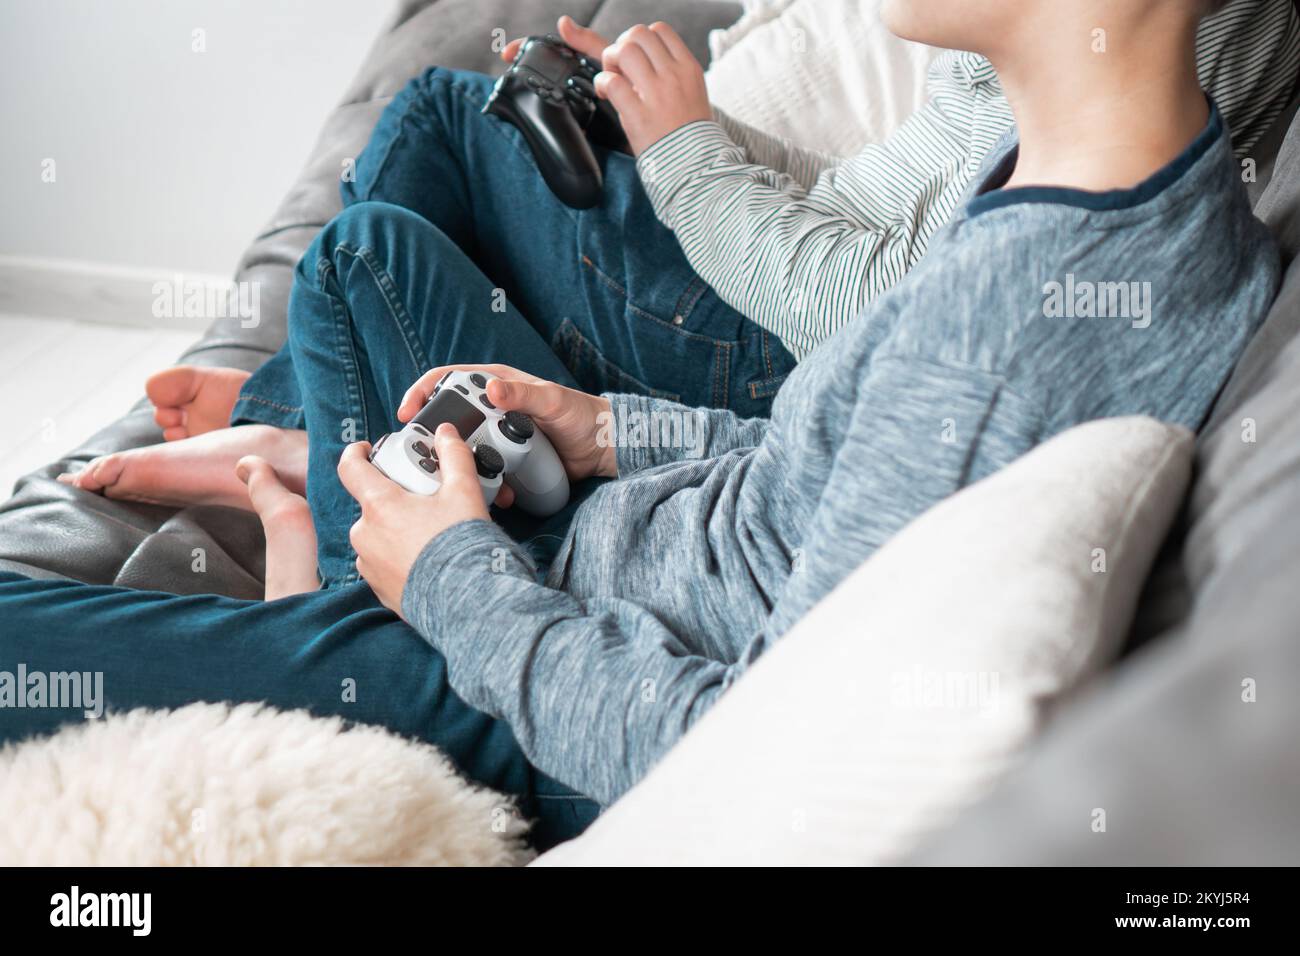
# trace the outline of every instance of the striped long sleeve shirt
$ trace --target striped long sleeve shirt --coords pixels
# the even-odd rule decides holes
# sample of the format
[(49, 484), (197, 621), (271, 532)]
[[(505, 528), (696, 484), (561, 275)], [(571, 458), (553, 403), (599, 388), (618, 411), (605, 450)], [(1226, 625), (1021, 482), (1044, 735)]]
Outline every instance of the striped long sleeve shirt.
[[(933, 234), (952, 217), (972, 178), (994, 146), (1015, 124), (992, 64), (977, 54), (952, 50), (940, 56), (931, 67), (927, 103), (886, 140), (849, 159), (807, 149), (749, 127), (715, 109), (715, 120), (690, 123), (662, 138), (639, 156), (638, 171), (659, 219), (674, 232), (693, 268), (728, 304), (780, 338), (799, 360), (902, 278), (924, 254)], [(1201, 84), (1214, 98), (1231, 131), (1234, 151), (1242, 161), (1290, 100), (1300, 66), (1300, 21), (1291, 0), (1236, 0), (1200, 23), (1196, 60)]]

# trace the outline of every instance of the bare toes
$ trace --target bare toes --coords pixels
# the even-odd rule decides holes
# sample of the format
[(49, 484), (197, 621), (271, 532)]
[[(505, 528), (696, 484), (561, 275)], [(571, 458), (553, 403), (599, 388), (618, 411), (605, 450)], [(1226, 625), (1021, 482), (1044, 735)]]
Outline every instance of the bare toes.
[(123, 479), (128, 463), (127, 456), (114, 454), (101, 459), (95, 468), (92, 479), (105, 495), (112, 495), (119, 482)]
[(125, 465), (124, 457), (115, 453), (90, 460), (79, 472), (60, 474), (59, 480), (85, 491), (101, 493), (119, 480)]
[(182, 365), (161, 370), (148, 378), (145, 385), (146, 394), (154, 405), (160, 409), (167, 408), (178, 408), (193, 401), (197, 395), (200, 382), (198, 371), (194, 366)]
[(182, 408), (168, 406), (156, 406), (153, 415), (155, 423), (164, 429), (184, 425), (186, 415)]

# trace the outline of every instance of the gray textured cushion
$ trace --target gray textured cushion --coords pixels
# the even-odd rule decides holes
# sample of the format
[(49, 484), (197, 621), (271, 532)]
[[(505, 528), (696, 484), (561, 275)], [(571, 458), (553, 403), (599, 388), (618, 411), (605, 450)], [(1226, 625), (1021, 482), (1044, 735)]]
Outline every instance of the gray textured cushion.
[[(1300, 643), (1296, 639), (1300, 612), (1300, 336), (1300, 260), (1294, 260), (1278, 299), (1227, 385), (1198, 441), (1196, 478), (1182, 521), (1146, 591), (1139, 632), (1165, 628), (1091, 693), (1061, 715), (1024, 766), (990, 798), (915, 858), (918, 863), (1285, 864), (1300, 862), (1300, 816), (1293, 796), (1300, 791), (1300, 758), (1294, 740), (1300, 721)], [(1300, 233), (1300, 120), (1294, 120), (1256, 210), (1292, 253)], [(1097, 807), (1106, 811), (1107, 832), (1093, 833), (1090, 816)], [(1245, 700), (1252, 681), (1257, 699)]]
[[(432, 64), (497, 73), (504, 67), (490, 47), (495, 28), (511, 36), (550, 31), (564, 12), (612, 36), (634, 23), (664, 19), (678, 28), (702, 62), (708, 61), (707, 32), (733, 22), (739, 14), (738, 4), (678, 0), (409, 0), (399, 3), (337, 109), (329, 117), (298, 180), (239, 263), (236, 279), (260, 283), (261, 323), (257, 328), (242, 328), (239, 319), (218, 320), (182, 358), (189, 363), (254, 369), (284, 342), (287, 302), (294, 266), (319, 229), (339, 210), (338, 179), (343, 159), (358, 155), (388, 100), (416, 73)], [(252, 515), (220, 508), (167, 509), (113, 501), (79, 492), (52, 480), (71, 463), (112, 451), (162, 441), (148, 407), (141, 405), (61, 459), (20, 480), (13, 497), (0, 505), (0, 568), (40, 577), (61, 577), (186, 593), (219, 593), (248, 598), (262, 597), (263, 549), (260, 527)], [(197, 572), (192, 555), (194, 548), (205, 549), (205, 570)]]

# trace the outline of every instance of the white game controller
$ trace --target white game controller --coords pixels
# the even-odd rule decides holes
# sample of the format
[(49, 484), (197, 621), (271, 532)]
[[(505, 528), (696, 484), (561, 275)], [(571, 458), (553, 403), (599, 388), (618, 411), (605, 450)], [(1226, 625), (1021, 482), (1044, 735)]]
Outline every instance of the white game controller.
[(473, 451), (485, 502), (493, 502), (504, 480), (514, 491), (516, 505), (528, 513), (542, 518), (556, 513), (568, 502), (569, 484), (563, 465), (545, 434), (535, 428), (532, 418), (520, 412), (499, 410), (487, 399), (486, 386), (495, 376), (485, 372), (450, 371), (438, 382), (427, 404), (400, 432), (384, 435), (373, 447), (369, 459), (385, 475), (412, 493), (433, 494), (439, 487), (439, 466), (433, 446), (433, 434), (440, 424), (450, 421)]

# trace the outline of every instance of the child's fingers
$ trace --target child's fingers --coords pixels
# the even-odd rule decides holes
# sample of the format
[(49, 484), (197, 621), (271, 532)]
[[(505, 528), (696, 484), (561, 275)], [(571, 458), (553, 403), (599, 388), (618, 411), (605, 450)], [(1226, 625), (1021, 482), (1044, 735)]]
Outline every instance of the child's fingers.
[(546, 421), (554, 418), (563, 411), (565, 390), (554, 383), (541, 380), (527, 381), (499, 379), (488, 384), (489, 399), (501, 409), (522, 411), (537, 420)]
[(634, 44), (643, 50), (656, 72), (661, 74), (672, 71), (676, 66), (676, 60), (658, 33), (643, 24), (632, 28), (620, 38), (620, 43)]
[(478, 482), (476, 465), (473, 453), (451, 423), (440, 424), (434, 434), (434, 443), (440, 471), (440, 490), (444, 489), (453, 493), (466, 491), (471, 489), (478, 494)]
[(674, 59), (680, 62), (696, 62), (696, 58), (676, 31), (666, 23), (660, 21), (652, 24), (648, 27), (663, 43)]
[(596, 75), (594, 84), (599, 95), (608, 100), (621, 116), (634, 116), (640, 108), (640, 101), (630, 81), (620, 74), (606, 70)]
[(516, 380), (529, 377), (524, 373), (509, 366), (498, 364), (456, 364), (436, 367), (424, 373), (406, 390), (396, 413), (399, 421), (405, 424), (420, 411), (432, 396), (435, 387), (448, 372), (455, 371), (472, 372), (477, 371), (486, 372), (500, 379)]
[(614, 69), (628, 78), (639, 91), (654, 85), (656, 78), (656, 72), (645, 50), (633, 40), (619, 40), (606, 55), (607, 61), (612, 57)]
[(566, 15), (559, 18), (558, 27), (562, 39), (570, 46), (582, 53), (596, 60), (600, 60), (604, 51), (610, 44), (607, 39), (595, 31), (578, 24), (570, 17)]
[(523, 38), (516, 38), (508, 43), (501, 52), (501, 58), (508, 63), (513, 62), (518, 53), (521, 46), (524, 41)]
[(440, 378), (444, 370), (440, 368), (424, 374), (408, 388), (401, 401), (396, 413), (398, 420), (403, 423), (407, 422), (419, 412), (432, 394), (434, 386)]
[(395, 489), (399, 492), (403, 489), (389, 481), (381, 471), (369, 461), (368, 457), (371, 450), (370, 444), (366, 442), (356, 442), (346, 446), (341, 455), (336, 470), (341, 482), (348, 493), (356, 500), (364, 505), (374, 501), (378, 497)]

